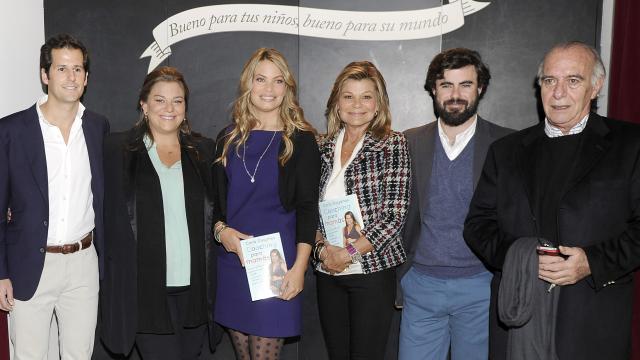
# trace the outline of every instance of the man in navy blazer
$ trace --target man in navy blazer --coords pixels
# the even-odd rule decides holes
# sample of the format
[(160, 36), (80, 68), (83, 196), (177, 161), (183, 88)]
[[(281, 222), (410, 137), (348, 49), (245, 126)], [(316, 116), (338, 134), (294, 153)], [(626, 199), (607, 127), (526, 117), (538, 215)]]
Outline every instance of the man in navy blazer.
[(85, 109), (80, 102), (88, 79), (89, 63), (87, 51), (83, 44), (69, 35), (61, 34), (47, 40), (41, 49), (40, 62), (41, 80), (48, 92), (34, 106), (0, 119), (0, 309), (10, 312), (10, 333), (16, 359), (42, 359), (46, 357), (51, 319), (55, 310), (59, 326), (61, 358), (87, 359), (91, 357), (97, 314), (99, 279), (99, 255), (102, 248), (102, 230), (103, 179), (102, 156), (103, 137), (108, 131), (108, 122), (104, 117)]

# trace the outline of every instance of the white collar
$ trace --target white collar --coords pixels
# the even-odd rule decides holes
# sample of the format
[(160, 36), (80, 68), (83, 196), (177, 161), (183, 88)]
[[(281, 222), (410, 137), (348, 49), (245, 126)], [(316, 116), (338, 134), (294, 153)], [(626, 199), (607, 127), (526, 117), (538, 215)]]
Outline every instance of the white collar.
[(477, 114), (475, 114), (469, 127), (460, 133), (456, 135), (453, 144), (449, 144), (449, 139), (445, 133), (443, 127), (441, 119), (438, 119), (438, 133), (443, 147), (447, 156), (450, 160), (454, 160), (464, 149), (474, 135), (476, 130), (477, 124)]
[(550, 138), (561, 137), (561, 136), (578, 134), (582, 132), (586, 126), (589, 117), (588, 113), (581, 121), (571, 128), (567, 134), (564, 134), (559, 128), (554, 126), (549, 122), (548, 118), (545, 118), (545, 125), (544, 130), (546, 135)]
[[(53, 126), (45, 117), (41, 110), (40, 106), (47, 102), (48, 100), (48, 96), (49, 95), (45, 94), (37, 100), (36, 105), (36, 110), (40, 121), (49, 126)], [(78, 110), (75, 119), (77, 120), (79, 119), (78, 123), (81, 124), (82, 120), (81, 120), (84, 113), (85, 109), (84, 105), (80, 102), (79, 103)], [(75, 120), (74, 123), (76, 122)]]

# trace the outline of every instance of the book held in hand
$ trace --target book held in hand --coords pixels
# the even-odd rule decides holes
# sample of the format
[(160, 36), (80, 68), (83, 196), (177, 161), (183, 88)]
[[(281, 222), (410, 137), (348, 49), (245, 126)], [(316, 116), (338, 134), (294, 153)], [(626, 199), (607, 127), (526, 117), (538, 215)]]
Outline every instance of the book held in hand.
[(355, 242), (361, 235), (361, 231), (363, 227), (362, 217), (357, 197), (354, 193), (346, 196), (323, 201), (319, 203), (319, 208), (322, 225), (325, 231), (327, 241), (332, 245), (344, 247), (349, 243)]
[(256, 301), (281, 295), (281, 286), (287, 270), (281, 239), (279, 233), (270, 234), (251, 238), (240, 241), (242, 251), (244, 258), (246, 272), (252, 301)]

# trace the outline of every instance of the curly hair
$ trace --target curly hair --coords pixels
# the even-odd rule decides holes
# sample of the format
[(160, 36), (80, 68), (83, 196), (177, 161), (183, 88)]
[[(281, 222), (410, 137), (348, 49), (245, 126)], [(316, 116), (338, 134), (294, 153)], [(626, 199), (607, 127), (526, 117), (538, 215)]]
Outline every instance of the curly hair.
[(279, 115), (283, 125), (283, 132), (282, 137), (284, 145), (284, 150), (279, 156), (279, 162), (282, 166), (290, 159), (293, 153), (293, 143), (291, 139), (295, 130), (316, 132), (315, 130), (306, 120), (297, 99), (297, 84), (286, 60), (280, 52), (271, 48), (259, 48), (252, 55), (244, 66), (240, 76), (240, 82), (238, 92), (238, 96), (233, 105), (233, 129), (227, 134), (224, 142), (222, 154), (216, 161), (226, 166), (226, 159), (230, 145), (235, 145), (236, 151), (247, 141), (250, 132), (259, 122), (254, 110), (254, 106), (251, 102), (251, 92), (256, 68), (261, 61), (271, 61), (282, 73), (286, 86), (284, 97), (279, 109)]
[(430, 94), (432, 98), (435, 98), (434, 90), (436, 86), (436, 81), (443, 79), (445, 70), (459, 69), (471, 65), (475, 68), (477, 76), (478, 88), (482, 88), (478, 99), (482, 99), (487, 90), (491, 77), (489, 69), (482, 61), (480, 54), (476, 51), (465, 48), (452, 48), (444, 51), (435, 56), (431, 62), (428, 68), (424, 89)]

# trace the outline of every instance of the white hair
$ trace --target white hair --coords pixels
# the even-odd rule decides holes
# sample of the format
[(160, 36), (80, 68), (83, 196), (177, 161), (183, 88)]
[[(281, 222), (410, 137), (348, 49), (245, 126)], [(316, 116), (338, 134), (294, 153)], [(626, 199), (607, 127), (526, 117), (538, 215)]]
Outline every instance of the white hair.
[(591, 81), (592, 86), (595, 87), (599, 80), (604, 80), (606, 73), (605, 68), (599, 53), (594, 47), (579, 41), (571, 41), (558, 44), (553, 47), (547, 52), (538, 66), (537, 79), (539, 85), (541, 85), (545, 60), (549, 54), (556, 50), (563, 49), (569, 49), (574, 47), (578, 47), (584, 49), (591, 55), (593, 62)]

